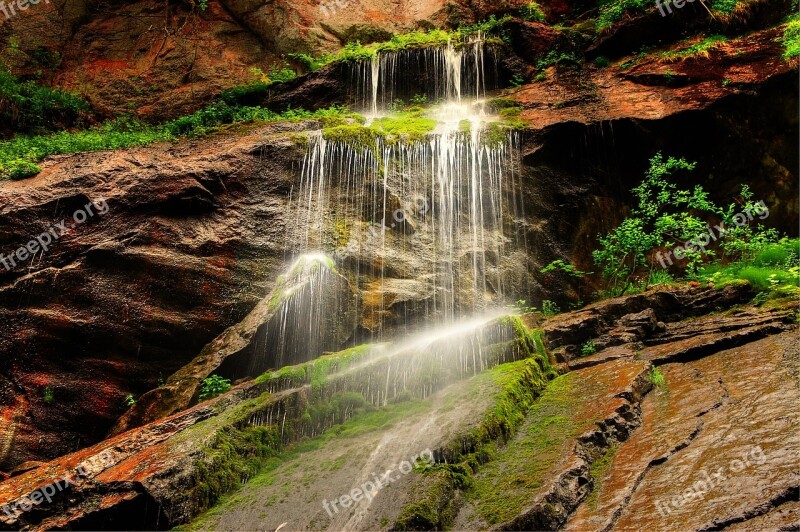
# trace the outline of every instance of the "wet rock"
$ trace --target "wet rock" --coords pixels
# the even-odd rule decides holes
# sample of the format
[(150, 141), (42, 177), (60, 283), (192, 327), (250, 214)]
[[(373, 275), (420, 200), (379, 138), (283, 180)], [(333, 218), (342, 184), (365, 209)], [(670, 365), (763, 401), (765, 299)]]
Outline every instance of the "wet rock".
[[(117, 421), (109, 435), (114, 435), (171, 415), (188, 407), (198, 397), (202, 381), (213, 374), (234, 379), (261, 373), (270, 368), (278, 368), (308, 361), (326, 352), (340, 350), (351, 336), (354, 322), (355, 295), (348, 281), (334, 270), (332, 259), (322, 257), (301, 257), (278, 282), (276, 288), (265, 298), (239, 323), (229, 328), (202, 349), (198, 356), (171, 376), (164, 385), (146, 393)], [(286, 331), (286, 323), (295, 324)]]
[(747, 285), (732, 285), (721, 289), (711, 289), (687, 286), (677, 289), (654, 289), (645, 293), (611, 299), (592, 304), (578, 311), (561, 314), (546, 321), (542, 326), (549, 347), (565, 346), (568, 359), (579, 354), (579, 346), (591, 340), (602, 348), (646, 339), (660, 330), (659, 321), (676, 321), (686, 317), (699, 315), (742, 303), (752, 298), (752, 289)]

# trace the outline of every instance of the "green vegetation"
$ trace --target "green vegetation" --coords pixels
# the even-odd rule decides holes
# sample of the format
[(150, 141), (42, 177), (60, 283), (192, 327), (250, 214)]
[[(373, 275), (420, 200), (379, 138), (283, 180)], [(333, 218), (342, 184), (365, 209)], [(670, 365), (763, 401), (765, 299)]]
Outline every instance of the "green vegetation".
[[(601, 267), (608, 284), (607, 295), (612, 296), (643, 290), (654, 284), (671, 283), (672, 279), (667, 269), (681, 273), (687, 278), (721, 285), (746, 281), (773, 297), (787, 297), (799, 293), (800, 252), (797, 241), (783, 238), (773, 229), (767, 229), (757, 221), (769, 215), (768, 207), (763, 202), (755, 202), (747, 185), (741, 188), (738, 202), (725, 207), (717, 206), (699, 184), (690, 190), (680, 190), (670, 179), (676, 172), (691, 172), (696, 165), (683, 159), (665, 158), (658, 154), (652, 158), (644, 181), (632, 190), (639, 203), (615, 230), (599, 239), (601, 247), (594, 251), (594, 260)], [(713, 234), (709, 220), (719, 220), (724, 230)]]
[(123, 404), (127, 407), (131, 407), (135, 405), (136, 404), (136, 400), (132, 393), (128, 393), (123, 400)]
[(666, 387), (666, 382), (665, 378), (663, 374), (657, 366), (653, 366), (649, 378), (651, 383), (660, 388)]
[(218, 396), (230, 390), (231, 386), (230, 380), (217, 375), (211, 375), (211, 376), (203, 380), (201, 384), (199, 397), (201, 401)]
[(592, 490), (587, 498), (587, 504), (592, 511), (596, 510), (597, 500), (602, 489), (602, 479), (610, 467), (618, 448), (617, 446), (611, 446), (602, 457), (594, 461), (590, 467), (590, 474), (593, 481), (593, 485)]
[[(651, 264), (648, 255), (654, 248), (662, 246), (669, 248), (675, 244), (691, 240), (708, 230), (705, 219), (696, 214), (703, 213), (722, 214), (722, 210), (710, 201), (706, 192), (698, 185), (692, 190), (678, 190), (676, 185), (668, 180), (677, 172), (693, 170), (696, 164), (671, 157), (665, 160), (660, 153), (650, 159), (650, 167), (643, 182), (632, 190), (638, 201), (638, 206), (632, 209), (631, 215), (623, 220), (622, 224), (610, 233), (599, 237), (601, 248), (594, 252), (594, 261), (603, 268), (603, 273), (613, 287), (618, 288), (622, 294), (629, 288), (635, 275)], [(688, 270), (695, 271), (703, 259), (702, 250), (694, 248), (687, 251)]]
[(312, 112), (299, 109), (290, 109), (282, 113), (276, 113), (262, 107), (235, 106), (222, 101), (218, 101), (203, 108), (191, 115), (179, 118), (165, 124), (155, 126), (128, 119), (118, 119), (90, 129), (74, 132), (64, 131), (50, 135), (38, 135), (34, 136), (18, 135), (11, 139), (0, 143), (0, 178), (19, 179), (32, 176), (40, 171), (36, 163), (50, 155), (120, 149), (166, 141), (174, 141), (181, 137), (199, 137), (210, 133), (223, 125), (252, 122), (293, 121), (317, 119), (330, 123), (358, 116), (341, 107), (335, 107)]
[(479, 512), (489, 525), (505, 522), (518, 515), (520, 510), (529, 502), (531, 493), (542, 485), (547, 471), (560, 454), (563, 444), (581, 432), (581, 424), (575, 417), (574, 393), (573, 388), (574, 374), (568, 373), (553, 380), (535, 401), (531, 402), (527, 414), (527, 420), (514, 442), (502, 449), (492, 449), (494, 460), (487, 463), (479, 476), (474, 479), (473, 488), (468, 495), (474, 501)]
[(415, 501), (404, 508), (393, 527), (397, 530), (435, 530), (446, 529), (451, 526), (455, 515), (452, 504), (456, 490), (468, 490), (473, 484), (473, 474), (484, 464), (490, 461), (497, 451), (498, 446), (508, 441), (525, 419), (526, 413), (538, 403), (537, 397), (555, 375), (546, 355), (537, 346), (537, 354), (530, 358), (498, 366), (476, 377), (477, 380), (489, 378), (500, 391), (491, 408), (480, 425), (468, 433), (453, 438), (451, 445), (441, 450), (447, 457), (447, 463), (434, 465), (423, 469), (423, 473), (430, 476), (422, 490), (414, 495)]
[(725, 46), (727, 42), (727, 38), (722, 35), (712, 35), (701, 40), (689, 46), (674, 50), (662, 53), (662, 58), (672, 61), (676, 61), (696, 57), (708, 57), (711, 50), (717, 49)]
[(542, 300), (542, 313), (546, 318), (552, 317), (560, 313), (561, 311), (560, 307), (552, 301), (548, 300)]
[(363, 45), (358, 41), (348, 42), (342, 50), (334, 54), (324, 54), (320, 56), (313, 56), (306, 54), (290, 54), (290, 58), (301, 63), (309, 70), (316, 70), (334, 62), (357, 62), (370, 60), (378, 54), (395, 52), (407, 49), (444, 46), (450, 43), (456, 46), (464, 45), (473, 37), (479, 33), (487, 37), (489, 42), (497, 42), (504, 37), (503, 26), (513, 18), (508, 15), (499, 19), (493, 15), (488, 20), (472, 25), (464, 25), (455, 30), (449, 31), (441, 29), (421, 30), (395, 35), (387, 41)]
[(562, 51), (555, 49), (549, 51), (547, 55), (541, 59), (537, 60), (536, 67), (538, 70), (543, 71), (552, 66), (567, 65), (571, 65), (580, 67), (582, 64), (582, 60), (575, 52), (569, 51)]
[(782, 38), (784, 49), (784, 58), (788, 60), (793, 58), (800, 57), (800, 14), (796, 13), (787, 21), (787, 25)]
[(39, 133), (50, 130), (56, 130), (74, 126), (86, 120), (90, 105), (79, 96), (71, 93), (39, 85), (31, 81), (21, 81), (0, 67), (0, 124), (14, 132)]
[(645, 11), (654, 5), (651, 0), (609, 0), (601, 1), (599, 15), (596, 21), (596, 26), (599, 31), (605, 30), (620, 20), (626, 15), (634, 13), (640, 13)]
[(800, 239), (782, 239), (760, 243), (753, 249), (744, 252), (740, 260), (727, 263), (713, 263), (702, 267), (698, 273), (697, 278), (721, 286), (745, 281), (751, 284), (754, 289), (762, 293), (764, 300), (771, 298), (800, 298)]
[(55, 398), (54, 390), (50, 386), (46, 386), (43, 391), (43, 399), (46, 404), (51, 404), (54, 402)]
[(597, 56), (593, 61), (593, 62), (597, 67), (602, 68), (606, 68), (610, 66), (612, 61), (608, 58), (604, 56)]
[(541, 22), (545, 22), (545, 15), (539, 4), (534, 1), (530, 1), (527, 5), (523, 6), (520, 12), (523, 19), (530, 21)]
[(593, 341), (589, 341), (581, 346), (581, 356), (588, 356), (596, 353), (597, 349)]
[(552, 272), (562, 272), (572, 277), (579, 279), (591, 274), (591, 272), (584, 272), (577, 269), (571, 264), (559, 259), (552, 262), (540, 270), (543, 275)]

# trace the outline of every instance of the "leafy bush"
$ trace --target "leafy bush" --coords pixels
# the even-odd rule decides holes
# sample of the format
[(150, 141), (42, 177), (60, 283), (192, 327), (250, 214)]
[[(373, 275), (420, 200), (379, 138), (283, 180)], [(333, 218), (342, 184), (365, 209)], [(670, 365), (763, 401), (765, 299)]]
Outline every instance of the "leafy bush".
[(564, 261), (559, 259), (552, 262), (540, 270), (541, 273), (546, 274), (551, 272), (560, 271), (565, 273), (573, 277), (580, 279), (587, 275), (587, 273), (576, 269), (573, 265), (569, 264)]
[(581, 346), (581, 356), (588, 356), (596, 353), (597, 349), (593, 341), (589, 341)]
[(560, 313), (561, 309), (553, 301), (547, 300), (542, 300), (542, 314), (546, 317), (552, 317)]
[(54, 402), (55, 398), (54, 391), (50, 386), (46, 386), (43, 391), (43, 399), (46, 404), (51, 404)]
[(215, 397), (224, 393), (231, 389), (231, 385), (230, 380), (215, 374), (203, 380), (201, 384), (199, 399), (203, 400)]
[[(638, 200), (638, 204), (616, 229), (607, 235), (598, 237), (601, 247), (593, 253), (595, 263), (602, 267), (603, 274), (613, 289), (621, 288), (620, 293), (624, 293), (630, 286), (633, 276), (649, 264), (647, 254), (656, 247), (663, 246), (671, 247), (676, 242), (686, 242), (706, 231), (706, 221), (691, 212), (723, 214), (721, 209), (708, 200), (708, 194), (698, 185), (692, 190), (680, 190), (667, 179), (678, 171), (692, 171), (696, 164), (671, 157), (665, 160), (660, 153), (650, 159), (650, 167), (643, 182), (632, 191)], [(704, 257), (699, 249), (687, 250), (688, 268), (694, 271)]]
[(9, 126), (13, 131), (26, 132), (36, 132), (71, 127), (86, 117), (89, 107), (87, 102), (75, 94), (39, 85), (31, 81), (20, 81), (8, 72), (0, 69), (0, 123)]
[(128, 393), (123, 400), (124, 405), (129, 408), (135, 405), (137, 401), (133, 395), (134, 394)]
[(540, 71), (548, 68), (551, 66), (565, 64), (571, 64), (579, 66), (583, 63), (575, 52), (565, 52), (554, 49), (549, 51), (546, 56), (537, 60), (536, 67)]
[(8, 178), (12, 180), (19, 180), (28, 178), (36, 175), (41, 172), (41, 168), (35, 164), (24, 160), (15, 159), (8, 162), (6, 166), (0, 168), (0, 172), (2, 172), (4, 167), (8, 174)]
[(608, 58), (604, 56), (599, 56), (595, 58), (593, 62), (597, 67), (602, 68), (606, 68), (610, 66), (612, 61)]

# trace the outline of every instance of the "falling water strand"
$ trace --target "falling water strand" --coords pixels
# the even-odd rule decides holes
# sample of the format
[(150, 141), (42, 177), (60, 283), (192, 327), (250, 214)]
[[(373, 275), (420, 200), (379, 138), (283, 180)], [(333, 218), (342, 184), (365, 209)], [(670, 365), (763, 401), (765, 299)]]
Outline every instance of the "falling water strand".
[(356, 102), (371, 120), (387, 114), (396, 97), (408, 97), (407, 79), (420, 64), (428, 100), (443, 102), (431, 108), (429, 116), (438, 126), (421, 142), (377, 136), (373, 142), (325, 139), (322, 132), (312, 133), (289, 204), (289, 240), (298, 254), (321, 250), (333, 251), (336, 262), (348, 259), (360, 289), (365, 293), (363, 315), (369, 329), (380, 332), (385, 318), (399, 319), (391, 306), (398, 297), (386, 295), (405, 288), (397, 279), (427, 283), (430, 296), (424, 302), (425, 323), (450, 322), (461, 316), (470, 315), (502, 301), (504, 286), (502, 271), (510, 237), (504, 233), (505, 216), (515, 209), (518, 195), (513, 170), (518, 142), (513, 134), (491, 129), (482, 99), (486, 92), (486, 55), (483, 38), (475, 38), (465, 44), (376, 54), (371, 60), (354, 65)]

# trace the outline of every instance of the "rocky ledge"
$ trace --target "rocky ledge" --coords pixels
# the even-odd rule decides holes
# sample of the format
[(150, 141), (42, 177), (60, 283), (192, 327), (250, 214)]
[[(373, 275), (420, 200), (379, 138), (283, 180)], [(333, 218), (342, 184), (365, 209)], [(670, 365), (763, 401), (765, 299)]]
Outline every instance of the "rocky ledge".
[[(223, 493), (248, 480), (255, 470), (245, 464), (282, 452), (265, 474), (273, 480), (245, 484), (241, 493), (201, 520), (196, 526), (274, 530), (285, 522), (292, 528), (362, 526), (406, 528), (452, 526), (459, 528), (613, 530), (673, 527), (702, 530), (730, 526), (787, 526), (796, 519), (800, 477), (796, 472), (799, 423), (795, 387), (800, 361), (797, 301), (778, 301), (759, 307), (749, 305), (750, 287), (740, 284), (720, 289), (693, 287), (665, 289), (609, 300), (543, 322), (543, 340), (560, 359), (562, 374), (547, 384), (546, 359), (536, 353), (536, 336), (510, 332), (521, 340), (496, 369), (463, 380), (445, 381), (409, 402), (386, 405), (382, 424), (359, 426), (361, 413), (334, 431), (307, 433), (314, 445), (286, 448), (285, 433), (302, 435), (305, 422), (270, 431), (283, 412), (302, 412), (311, 396), (289, 371), (240, 385), (221, 397), (53, 461), (26, 465), (0, 484), (0, 503), (14, 507), (13, 518), (0, 513), (3, 527), (34, 529), (130, 526), (133, 518), (143, 528), (167, 528), (185, 522)], [(320, 501), (327, 497), (332, 477), (344, 488), (361, 484), (371, 470), (427, 447), (438, 462), (470, 468), (408, 474), (365, 505), (326, 513)], [(59, 479), (71, 479), (49, 500), (21, 507), (34, 492), (47, 493)], [(300, 464), (323, 463), (339, 463), (327, 473), (309, 475)], [(594, 355), (576, 356), (573, 347), (591, 341), (601, 348)], [(520, 411), (495, 426), (492, 414), (501, 403), (506, 412)], [(333, 372), (326, 385), (334, 394), (345, 389)], [(341, 359), (366, 372), (361, 353)], [(247, 500), (268, 501), (269, 512), (257, 511)], [(285, 497), (293, 486), (309, 497)], [(257, 435), (244, 429), (256, 425)]]

